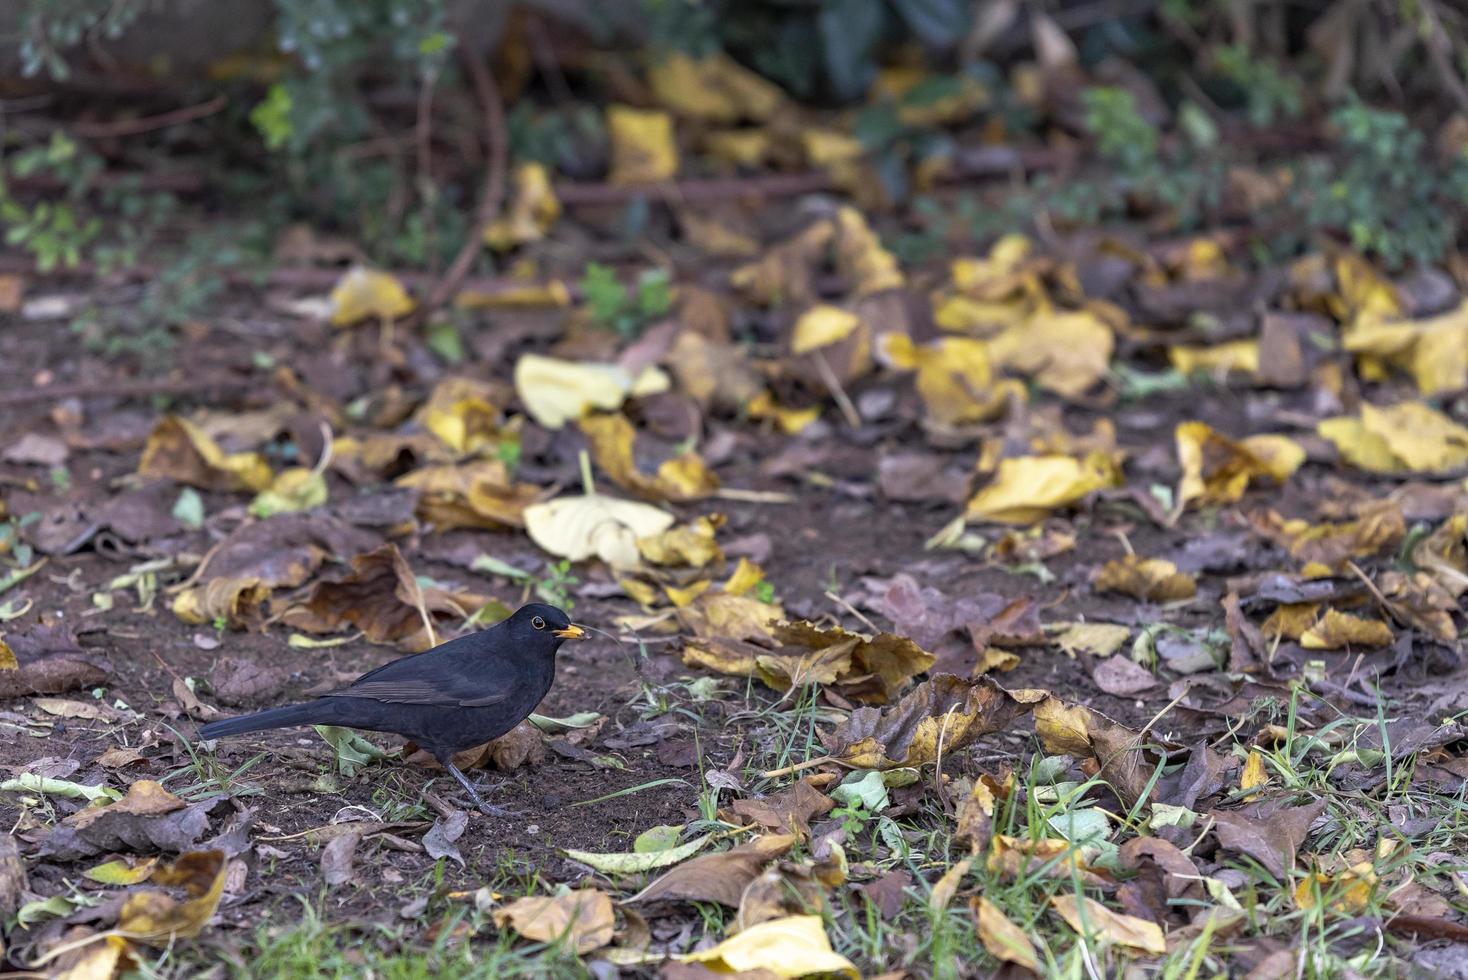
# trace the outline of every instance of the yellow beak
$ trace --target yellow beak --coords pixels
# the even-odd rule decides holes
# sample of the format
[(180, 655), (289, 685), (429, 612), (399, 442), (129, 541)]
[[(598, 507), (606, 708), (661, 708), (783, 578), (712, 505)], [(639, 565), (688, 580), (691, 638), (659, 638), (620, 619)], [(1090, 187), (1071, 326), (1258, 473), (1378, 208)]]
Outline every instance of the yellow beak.
[(554, 635), (563, 639), (580, 639), (586, 637), (586, 632), (582, 627), (572, 624), (565, 628), (554, 630)]

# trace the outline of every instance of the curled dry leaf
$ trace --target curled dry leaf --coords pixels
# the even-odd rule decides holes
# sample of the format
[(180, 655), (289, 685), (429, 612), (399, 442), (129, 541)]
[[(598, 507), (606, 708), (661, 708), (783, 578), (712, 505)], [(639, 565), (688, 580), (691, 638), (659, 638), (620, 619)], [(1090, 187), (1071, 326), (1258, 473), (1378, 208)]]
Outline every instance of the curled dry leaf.
[(890, 332), (883, 335), (878, 344), (878, 356), (891, 369), (916, 371), (916, 387), (930, 419), (939, 426), (950, 427), (988, 421), (1002, 414), (1012, 400), (1023, 400), (1024, 388), (1018, 381), (995, 379), (987, 346), (981, 341), (960, 337), (944, 337), (924, 345), (915, 345), (905, 334)]
[(592, 410), (615, 411), (628, 397), (650, 395), (668, 390), (670, 383), (666, 374), (654, 367), (647, 367), (636, 376), (616, 364), (574, 362), (533, 354), (525, 354), (515, 363), (514, 384), (521, 403), (536, 422), (547, 428), (556, 429)]
[(232, 578), (215, 577), (200, 585), (183, 590), (175, 596), (172, 606), (173, 613), (183, 622), (194, 625), (222, 622), (232, 629), (244, 629), (259, 625), (264, 619), (264, 605), (270, 597), (271, 589), (255, 577)]
[(612, 901), (605, 893), (590, 888), (569, 891), (559, 895), (523, 897), (491, 912), (497, 928), (510, 928), (526, 939), (539, 942), (565, 941), (568, 947), (578, 954), (585, 954), (611, 943), (615, 930)]
[(1093, 585), (1098, 592), (1117, 591), (1148, 602), (1170, 602), (1192, 598), (1197, 592), (1196, 582), (1192, 576), (1179, 571), (1176, 565), (1164, 559), (1144, 559), (1134, 554), (1129, 554), (1120, 559), (1108, 561), (1099, 571)]
[(540, 490), (532, 485), (514, 482), (504, 463), (498, 460), (478, 460), (458, 465), (443, 465), (423, 467), (399, 477), (395, 482), (397, 486), (417, 490), (419, 494), (416, 514), (439, 530), (463, 528), (494, 529), (525, 526), (524, 510), (540, 496)]
[(852, 963), (832, 949), (820, 915), (801, 915), (766, 921), (753, 926), (711, 948), (677, 957), (682, 962), (709, 964), (716, 972), (738, 973), (747, 971), (766, 970), (780, 977), (794, 978), (814, 974), (837, 974), (857, 980), (859, 973)]
[(1048, 878), (1068, 881), (1078, 877), (1083, 884), (1097, 886), (1108, 884), (1110, 879), (1087, 864), (1084, 848), (1063, 839), (1043, 838), (1035, 840), (995, 833), (991, 840), (986, 864), (989, 872), (1011, 880), (1041, 874)]
[(639, 851), (615, 853), (600, 853), (569, 849), (564, 852), (571, 859), (587, 865), (602, 873), (622, 875), (638, 874), (680, 863), (695, 854), (711, 841), (711, 835), (704, 835), (683, 844), (652, 851)]
[(986, 950), (997, 959), (1015, 964), (1038, 975), (1042, 972), (1039, 959), (1027, 934), (1007, 917), (1001, 909), (987, 898), (976, 896), (970, 900), (970, 907), (979, 937)]
[(514, 172), (512, 198), (506, 213), (493, 221), (485, 228), (484, 239), (486, 245), (497, 251), (507, 251), (516, 247), (542, 240), (561, 214), (561, 205), (554, 192), (548, 172), (543, 164), (531, 161), (519, 164)]
[(223, 893), (226, 874), (226, 855), (222, 850), (185, 853), (171, 864), (159, 867), (152, 874), (151, 881), (159, 885), (182, 888), (188, 897), (180, 902), (164, 892), (151, 889), (131, 894), (121, 907), (116, 933), (129, 939), (155, 946), (165, 946), (177, 939), (197, 936), (213, 915)]
[(1301, 634), (1299, 639), (1303, 648), (1315, 650), (1334, 650), (1366, 647), (1370, 648), (1388, 646), (1396, 639), (1391, 629), (1386, 623), (1376, 619), (1366, 619), (1329, 608), (1321, 619)]
[(197, 843), (208, 828), (208, 813), (223, 801), (217, 798), (189, 804), (170, 793), (154, 780), (139, 780), (130, 786), (124, 798), (105, 807), (84, 809), (64, 819), (41, 846), (39, 854), (64, 861), (82, 859), (109, 852), (183, 851)]
[(167, 415), (156, 424), (145, 445), (137, 470), (139, 476), (170, 480), (207, 490), (226, 491), (248, 490), (258, 492), (269, 488), (272, 482), (272, 472), (264, 457), (254, 452), (225, 453), (213, 439), (195, 424), (176, 415)]
[(670, 501), (684, 502), (704, 498), (718, 488), (719, 480), (696, 453), (688, 452), (662, 462), (651, 477), (638, 469), (634, 460), (635, 429), (625, 416), (617, 413), (596, 413), (583, 416), (578, 423), (589, 442), (593, 459), (615, 484), (643, 498), (659, 502)]
[(1305, 450), (1288, 437), (1275, 435), (1257, 435), (1238, 441), (1227, 438), (1201, 422), (1192, 421), (1179, 424), (1174, 432), (1182, 478), (1177, 492), (1180, 505), (1195, 502), (1210, 504), (1232, 503), (1240, 499), (1251, 481), (1264, 478), (1283, 483), (1305, 460)]
[(1081, 460), (1061, 455), (1021, 457), (1001, 460), (993, 480), (969, 500), (965, 512), (966, 519), (1018, 524), (1032, 524), (1041, 521), (1054, 510), (1077, 503), (1094, 491), (1120, 485), (1121, 473), (1113, 457), (1103, 452), (1094, 452)]
[(1046, 752), (1096, 760), (1100, 774), (1126, 806), (1131, 807), (1142, 797), (1156, 767), (1147, 760), (1142, 736), (1098, 712), (1083, 705), (1067, 702), (1050, 695), (1034, 708), (1035, 729)]
[(450, 593), (437, 588), (422, 586), (395, 544), (390, 543), (353, 559), (350, 572), (334, 580), (318, 582), (304, 600), (289, 607), (279, 617), (287, 626), (311, 633), (331, 633), (349, 627), (360, 631), (373, 643), (398, 643), (415, 650), (428, 649), (441, 639), (436, 630), (430, 631), (424, 619), (434, 622), (440, 617), (464, 617), (485, 603), (483, 597)]
[(940, 742), (944, 752), (955, 751), (983, 734), (1007, 729), (1015, 720), (1049, 697), (1045, 692), (1030, 690), (1005, 691), (986, 677), (969, 680), (942, 673), (918, 685), (895, 705), (881, 711), (870, 707), (858, 708), (825, 740), (829, 755), (858, 768), (884, 769), (924, 765), (937, 760)]
[(795, 833), (803, 840), (810, 835), (809, 819), (828, 813), (835, 805), (835, 801), (802, 779), (781, 793), (758, 799), (743, 799), (735, 801), (730, 808), (741, 820), (755, 823), (769, 831)]
[(411, 313), (416, 305), (399, 281), (389, 273), (358, 265), (349, 269), (336, 284), (328, 298), (331, 323), (339, 327), (346, 327), (365, 320), (390, 321)]
[(724, 852), (699, 856), (680, 865), (654, 881), (629, 901), (635, 902), (680, 900), (715, 902), (731, 908), (738, 908), (743, 890), (756, 878), (767, 863), (787, 853), (798, 840), (793, 834), (768, 834)]
[(1105, 943), (1121, 945), (1149, 955), (1163, 955), (1168, 951), (1161, 928), (1155, 923), (1131, 916), (1113, 912), (1098, 901), (1082, 895), (1067, 894), (1051, 896), (1051, 905), (1075, 931), (1083, 936), (1096, 935)]
[(563, 496), (545, 503), (533, 504), (525, 509), (525, 527), (533, 541), (550, 554), (576, 561), (597, 557), (614, 568), (635, 568), (641, 560), (637, 540), (665, 532), (674, 522), (674, 515), (648, 504), (610, 497), (594, 492)]
[(715, 539), (717, 530), (725, 521), (721, 515), (700, 516), (689, 523), (638, 540), (637, 547), (643, 559), (655, 565), (700, 568), (724, 557)]

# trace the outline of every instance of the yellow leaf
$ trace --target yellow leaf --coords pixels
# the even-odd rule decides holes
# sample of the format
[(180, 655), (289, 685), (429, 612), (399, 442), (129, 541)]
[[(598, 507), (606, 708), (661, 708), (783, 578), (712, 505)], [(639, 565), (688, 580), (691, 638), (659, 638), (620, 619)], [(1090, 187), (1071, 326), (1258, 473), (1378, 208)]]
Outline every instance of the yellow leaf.
[(721, 130), (707, 133), (703, 136), (702, 147), (710, 157), (743, 168), (753, 169), (762, 166), (769, 155), (772, 142), (770, 132), (762, 129), (749, 129)]
[(156, 424), (143, 450), (138, 469), (140, 476), (167, 479), (208, 490), (235, 491), (242, 490), (263, 491), (272, 484), (272, 473), (263, 456), (255, 452), (225, 453), (214, 440), (195, 424), (175, 415), (167, 415)]
[(915, 346), (905, 334), (890, 332), (882, 335), (878, 348), (879, 354), (889, 366), (898, 369), (917, 368), (916, 387), (930, 418), (939, 425), (953, 426), (990, 420), (1005, 410), (1013, 399), (1023, 400), (1023, 386), (1012, 380), (994, 382), (987, 343), (964, 337), (943, 337), (921, 347)]
[(1335, 875), (1327, 874), (1321, 871), (1313, 871), (1300, 880), (1292, 895), (1298, 907), (1305, 910), (1313, 910), (1320, 907), (1326, 898), (1330, 898), (1329, 908), (1342, 914), (1357, 915), (1366, 911), (1379, 880), (1370, 861), (1362, 861)]
[(861, 212), (850, 206), (842, 206), (836, 213), (836, 264), (839, 272), (855, 284), (855, 296), (860, 297), (886, 290), (900, 288), (905, 285), (905, 278), (894, 255), (885, 249)]
[(172, 609), (179, 620), (192, 625), (201, 625), (221, 620), (233, 628), (243, 628), (260, 619), (260, 608), (270, 597), (271, 589), (255, 577), (216, 577), (182, 591), (174, 598)]
[(1168, 951), (1161, 928), (1155, 923), (1140, 918), (1113, 912), (1097, 901), (1082, 895), (1065, 894), (1051, 896), (1051, 904), (1066, 922), (1080, 935), (1097, 935), (1106, 943), (1124, 946), (1151, 955), (1163, 955)]
[(649, 500), (685, 502), (706, 497), (719, 487), (719, 481), (696, 453), (688, 452), (678, 457), (664, 461), (653, 476), (648, 476), (637, 469), (634, 459), (633, 444), (635, 433), (631, 423), (619, 413), (597, 413), (582, 416), (578, 423), (591, 448), (593, 459), (617, 485)]
[(485, 229), (484, 240), (488, 246), (498, 251), (507, 251), (515, 247), (542, 240), (561, 214), (561, 205), (555, 195), (548, 172), (542, 163), (527, 162), (519, 165), (515, 171), (513, 197), (507, 213), (490, 223)]
[(617, 364), (571, 362), (535, 354), (525, 354), (517, 361), (514, 372), (514, 383), (521, 402), (534, 420), (546, 428), (557, 429), (592, 409), (615, 410), (630, 396), (643, 396), (668, 390), (671, 380), (657, 367), (648, 367), (635, 377)]
[(530, 283), (505, 287), (490, 292), (466, 289), (456, 295), (454, 304), (457, 308), (489, 310), (564, 309), (570, 306), (572, 301), (570, 292), (564, 281), (553, 279), (543, 283)]
[(1320, 605), (1316, 603), (1294, 603), (1292, 604), (1280, 604), (1263, 623), (1260, 628), (1263, 635), (1271, 639), (1278, 637), (1298, 641), (1302, 635), (1313, 626), (1319, 617)]
[(524, 897), (492, 911), (492, 918), (499, 929), (510, 928), (523, 937), (532, 941), (550, 943), (562, 941), (579, 955), (601, 948), (612, 941), (615, 930), (612, 902), (606, 894), (595, 889), (586, 888), (566, 892), (560, 895)]
[(1101, 623), (1073, 622), (1065, 625), (1065, 629), (1054, 637), (1052, 642), (1069, 657), (1075, 658), (1078, 652), (1084, 651), (1100, 658), (1108, 657), (1115, 653), (1130, 636), (1130, 628), (1117, 624)]
[(718, 972), (736, 973), (763, 970), (784, 978), (795, 978), (815, 974), (839, 974), (857, 980), (860, 976), (855, 966), (832, 949), (820, 915), (802, 915), (770, 920), (751, 927), (709, 949), (679, 956), (679, 961), (701, 963)]
[(1278, 482), (1288, 478), (1304, 460), (1305, 452), (1298, 444), (1284, 436), (1270, 435), (1253, 436), (1241, 441), (1230, 440), (1201, 421), (1188, 421), (1176, 426), (1175, 438), (1180, 467), (1183, 473), (1178, 492), (1179, 502), (1185, 504), (1196, 500), (1214, 504), (1235, 502), (1240, 499), (1252, 479), (1269, 478)]
[(262, 518), (281, 513), (304, 511), (324, 505), (328, 498), (328, 489), (324, 473), (319, 471), (302, 467), (293, 467), (281, 471), (275, 477), (270, 487), (258, 494), (249, 506), (250, 514)]
[(1354, 319), (1392, 319), (1402, 316), (1401, 302), (1392, 284), (1375, 270), (1365, 258), (1353, 253), (1341, 252), (1336, 255), (1334, 268), (1340, 295), (1340, 304), (1337, 315), (1343, 321)]
[(795, 435), (816, 421), (821, 416), (821, 406), (805, 408), (788, 408), (780, 405), (767, 390), (753, 397), (746, 406), (746, 410), (750, 417), (758, 419), (772, 419), (781, 431), (787, 435)]
[(1007, 917), (1000, 908), (988, 899), (978, 895), (973, 899), (970, 906), (974, 916), (978, 935), (986, 950), (997, 959), (1015, 964), (1038, 975), (1042, 972), (1038, 956), (1027, 934)]
[(1240, 789), (1246, 792), (1268, 785), (1268, 776), (1263, 755), (1258, 749), (1250, 749), (1240, 776)]
[(735, 570), (723, 587), (725, 593), (737, 596), (744, 595), (764, 580), (764, 573), (760, 566), (741, 556)]
[(637, 546), (643, 558), (656, 565), (701, 568), (711, 562), (724, 557), (715, 540), (717, 528), (723, 524), (723, 517), (719, 515), (700, 517), (684, 525), (672, 528), (659, 534), (638, 539)]
[(1323, 420), (1316, 426), (1319, 434), (1333, 443), (1347, 461), (1366, 470), (1383, 473), (1420, 472), (1430, 473), (1456, 469), (1468, 465), (1468, 430), (1422, 402), (1406, 402), (1383, 408), (1362, 402), (1359, 418), (1344, 416)]
[(485, 452), (491, 454), (499, 449), (502, 438), (500, 409), (492, 402), (490, 385), (473, 379), (452, 376), (439, 383), (415, 416), (416, 420), (459, 457)]
[(851, 312), (829, 304), (821, 304), (804, 312), (796, 322), (791, 342), (791, 351), (796, 354), (803, 354), (845, 339), (851, 335), (861, 323), (860, 317)]
[(1034, 377), (1037, 383), (1067, 398), (1079, 397), (1108, 373), (1114, 344), (1112, 327), (1090, 310), (1067, 312), (1040, 311), (1024, 322), (1007, 328), (989, 342), (989, 351), (996, 369), (1016, 371)]
[(621, 185), (653, 183), (670, 180), (676, 176), (679, 165), (679, 157), (674, 135), (672, 118), (668, 113), (654, 110), (642, 110), (615, 104), (607, 109), (606, 118), (611, 150), (610, 182)]
[(959, 861), (945, 872), (934, 885), (929, 898), (929, 911), (935, 914), (941, 914), (948, 907), (961, 884), (963, 879), (969, 872), (975, 859), (971, 856)]
[(118, 935), (103, 934), (103, 941), (96, 942), (72, 955), (79, 958), (71, 961), (71, 965), (63, 970), (46, 974), (56, 980), (111, 980), (114, 976), (127, 974), (136, 967), (131, 946), (126, 939)]
[(1214, 375), (1226, 374), (1232, 372), (1255, 374), (1259, 373), (1260, 347), (1258, 340), (1237, 340), (1213, 346), (1173, 346), (1168, 348), (1169, 359), (1174, 369), (1184, 374), (1203, 372)]
[(406, 315), (415, 309), (415, 303), (397, 279), (388, 273), (355, 265), (343, 275), (329, 295), (331, 324), (340, 327), (350, 326), (368, 318), (389, 321)]
[(1179, 571), (1174, 563), (1163, 559), (1143, 559), (1134, 554), (1128, 554), (1121, 559), (1108, 561), (1100, 570), (1095, 581), (1095, 588), (1098, 592), (1117, 591), (1145, 601), (1158, 602), (1169, 602), (1192, 598), (1197, 592), (1196, 582), (1192, 576)]
[(679, 115), (719, 123), (729, 123), (744, 119), (765, 121), (775, 114), (785, 100), (780, 88), (721, 53), (695, 58), (683, 52), (672, 52), (656, 60), (648, 69), (647, 80), (659, 102)]
[(1301, 635), (1300, 642), (1305, 649), (1330, 650), (1354, 647), (1380, 647), (1390, 645), (1394, 640), (1394, 635), (1387, 623), (1374, 619), (1364, 619), (1328, 608), (1321, 620)]
[(1096, 452), (1081, 461), (1068, 456), (1031, 456), (1000, 460), (994, 479), (967, 502), (965, 518), (1016, 524), (1033, 524), (1043, 519), (1055, 510), (1078, 502), (1091, 492), (1121, 484), (1120, 474), (1114, 461), (1104, 453)]
[(227, 864), (224, 852), (214, 851), (184, 853), (174, 863), (155, 869), (151, 881), (161, 885), (182, 887), (189, 897), (180, 903), (162, 891), (149, 890), (134, 893), (127, 898), (119, 913), (116, 935), (155, 946), (166, 946), (178, 939), (198, 935), (213, 915), (223, 893)]
[(596, 556), (614, 568), (633, 568), (640, 563), (638, 540), (664, 532), (674, 523), (674, 516), (648, 504), (614, 498), (594, 492), (562, 496), (548, 502), (529, 505), (524, 511), (525, 527), (532, 540), (550, 554), (576, 562)]
[(492, 459), (478, 459), (462, 464), (421, 467), (398, 478), (394, 485), (420, 490), (416, 514), (439, 530), (462, 528), (495, 529), (524, 526), (524, 509), (540, 497), (541, 491), (533, 485), (513, 482), (503, 461)]
[(1021, 234), (1012, 233), (1003, 236), (992, 246), (986, 258), (963, 257), (954, 260), (950, 267), (951, 279), (954, 287), (968, 297), (981, 300), (998, 300), (1010, 298), (1018, 292), (1025, 291), (1034, 272), (1030, 267), (1033, 244), (1029, 238)]
[(117, 859), (95, 866), (82, 872), (84, 877), (103, 884), (116, 885), (135, 885), (147, 880), (153, 873), (157, 866), (160, 858), (155, 856), (139, 862), (135, 865), (130, 865), (125, 860)]

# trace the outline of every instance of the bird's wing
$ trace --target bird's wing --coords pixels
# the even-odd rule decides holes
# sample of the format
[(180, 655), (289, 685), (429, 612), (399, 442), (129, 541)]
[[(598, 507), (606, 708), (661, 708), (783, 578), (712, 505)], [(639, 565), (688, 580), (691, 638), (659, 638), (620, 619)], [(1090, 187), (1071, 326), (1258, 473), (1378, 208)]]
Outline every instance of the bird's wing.
[(509, 671), (490, 673), (482, 671), (469, 672), (445, 658), (428, 656), (436, 650), (391, 662), (364, 675), (347, 687), (330, 692), (325, 696), (362, 698), (392, 703), (474, 707), (489, 706), (506, 700), (512, 692), (513, 683)]

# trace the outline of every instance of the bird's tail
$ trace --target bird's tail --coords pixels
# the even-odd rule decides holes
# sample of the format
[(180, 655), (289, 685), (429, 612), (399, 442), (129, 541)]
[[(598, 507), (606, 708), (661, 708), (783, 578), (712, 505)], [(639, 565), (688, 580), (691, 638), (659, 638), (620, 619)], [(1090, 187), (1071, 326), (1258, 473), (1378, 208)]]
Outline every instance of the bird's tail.
[(326, 722), (320, 702), (306, 702), (273, 708), (234, 718), (212, 722), (199, 729), (199, 737), (206, 740), (264, 730)]

